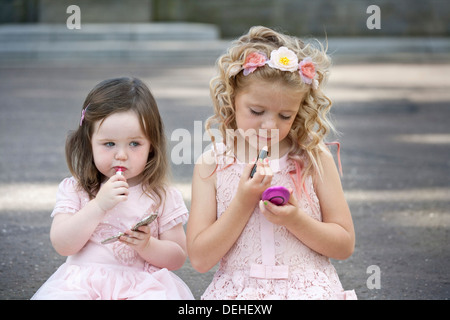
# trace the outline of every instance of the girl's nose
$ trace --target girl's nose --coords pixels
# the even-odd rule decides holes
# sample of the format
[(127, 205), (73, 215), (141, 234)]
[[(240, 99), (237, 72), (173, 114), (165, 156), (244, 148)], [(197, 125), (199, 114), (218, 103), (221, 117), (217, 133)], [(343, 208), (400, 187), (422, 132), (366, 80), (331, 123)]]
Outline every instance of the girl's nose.
[(261, 124), (261, 129), (265, 129), (269, 130), (273, 129), (277, 129), (277, 125), (276, 121), (272, 116), (268, 116), (268, 117), (264, 119), (262, 125)]
[(120, 148), (117, 152), (115, 156), (116, 160), (127, 160), (127, 155), (124, 149)]

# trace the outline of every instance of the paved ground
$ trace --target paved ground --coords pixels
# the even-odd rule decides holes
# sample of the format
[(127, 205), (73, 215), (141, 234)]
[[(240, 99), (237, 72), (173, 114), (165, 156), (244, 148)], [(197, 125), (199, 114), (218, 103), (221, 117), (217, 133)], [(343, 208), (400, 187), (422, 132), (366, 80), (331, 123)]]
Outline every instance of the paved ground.
[[(448, 299), (450, 295), (449, 273), (450, 189), (450, 90), (450, 65), (447, 61), (431, 64), (422, 53), (415, 63), (402, 63), (401, 55), (389, 62), (347, 64), (336, 62), (328, 88), (329, 96), (335, 101), (333, 114), (340, 136), (344, 172), (343, 183), (353, 215), (357, 237), (355, 254), (347, 261), (334, 261), (345, 289), (355, 289), (360, 299)], [(174, 129), (185, 128), (193, 135), (195, 125), (203, 122), (211, 112), (208, 83), (214, 71), (211, 64), (167, 65), (128, 61), (98, 62), (62, 60), (58, 62), (0, 62), (0, 248), (0, 299), (28, 299), (65, 259), (54, 252), (49, 240), (50, 216), (58, 183), (69, 174), (64, 159), (64, 143), (67, 132), (78, 125), (80, 107), (88, 91), (102, 79), (126, 75), (140, 77), (148, 83), (157, 99), (164, 119), (169, 140)], [(187, 262), (177, 273), (191, 288), (197, 299), (209, 283), (213, 273), (199, 274)], [(189, 207), (192, 164), (173, 165), (173, 179), (182, 191)], [(369, 267), (374, 265), (381, 271), (379, 289), (368, 289)], [(171, 148), (180, 142), (171, 140)]]

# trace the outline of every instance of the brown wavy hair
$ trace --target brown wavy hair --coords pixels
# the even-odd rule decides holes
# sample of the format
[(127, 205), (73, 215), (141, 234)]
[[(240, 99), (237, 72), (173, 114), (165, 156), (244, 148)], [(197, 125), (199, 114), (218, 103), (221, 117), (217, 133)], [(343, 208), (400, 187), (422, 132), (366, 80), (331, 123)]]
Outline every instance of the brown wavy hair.
[(142, 174), (142, 181), (143, 191), (159, 203), (165, 193), (166, 179), (169, 173), (169, 169), (166, 140), (163, 123), (155, 100), (149, 89), (140, 79), (125, 77), (105, 80), (96, 85), (87, 96), (83, 105), (84, 118), (77, 130), (71, 132), (67, 138), (65, 150), (68, 167), (73, 176), (77, 179), (80, 188), (86, 191), (91, 199), (95, 197), (100, 188), (104, 176), (99, 172), (94, 163), (91, 140), (96, 122), (101, 121), (115, 113), (131, 111), (135, 112), (139, 119), (141, 128), (151, 143), (151, 146), (146, 165)]
[[(334, 127), (327, 115), (332, 105), (332, 101), (323, 93), (322, 88), (328, 78), (331, 61), (323, 45), (318, 40), (306, 44), (299, 38), (282, 34), (266, 27), (257, 26), (251, 28), (248, 33), (233, 41), (227, 52), (218, 58), (216, 65), (219, 73), (210, 81), (210, 91), (214, 107), (214, 115), (207, 119), (204, 127), (209, 133), (215, 147), (215, 139), (211, 132), (212, 125), (217, 124), (226, 145), (226, 129), (237, 130), (234, 100), (237, 93), (248, 85), (252, 80), (257, 79), (273, 82), (281, 81), (283, 85), (287, 86), (298, 92), (304, 93), (304, 98), (300, 105), (287, 138), (290, 142), (289, 158), (297, 160), (297, 164), (303, 169), (302, 179), (315, 171), (321, 176), (322, 168), (318, 152), (329, 149), (324, 147), (324, 139)], [(264, 53), (269, 58), (272, 51), (283, 46), (294, 52), (300, 61), (309, 56), (313, 60), (318, 78), (319, 86), (316, 90), (310, 85), (303, 82), (298, 72), (287, 72), (272, 68), (266, 65), (258, 68), (248, 76), (244, 76), (242, 71), (237, 74), (235, 70), (243, 65), (247, 56), (254, 52)], [(228, 151), (234, 146), (227, 146)]]

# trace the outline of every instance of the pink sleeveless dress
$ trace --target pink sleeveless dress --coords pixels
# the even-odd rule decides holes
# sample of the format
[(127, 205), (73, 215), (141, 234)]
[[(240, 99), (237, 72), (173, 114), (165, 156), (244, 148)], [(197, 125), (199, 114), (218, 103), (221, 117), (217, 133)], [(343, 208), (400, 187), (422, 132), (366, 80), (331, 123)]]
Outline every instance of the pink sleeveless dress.
[[(150, 264), (144, 260), (130, 247), (118, 241), (108, 244), (101, 244), (102, 240), (115, 235), (130, 228), (143, 218), (158, 210), (158, 217), (150, 225), (152, 236), (158, 238), (158, 235), (180, 223), (185, 223), (188, 218), (188, 212), (180, 192), (174, 188), (167, 188), (164, 203), (157, 208), (155, 202), (142, 192), (142, 185), (129, 188), (129, 196), (127, 202), (122, 202), (106, 213), (103, 220), (98, 226), (85, 246), (77, 253), (68, 257), (66, 261), (41, 287), (31, 299), (100, 299), (104, 300), (119, 299), (195, 299), (187, 286), (178, 276), (164, 268), (159, 268)], [(76, 180), (72, 177), (62, 181), (59, 187), (56, 204), (52, 215), (65, 212), (75, 214), (88, 203), (89, 199), (87, 192), (78, 190)]]
[[(295, 237), (284, 227), (272, 224), (261, 213), (257, 205), (246, 226), (237, 240), (226, 255), (221, 259), (219, 267), (213, 278), (212, 282), (203, 294), (201, 299), (356, 299), (355, 291), (344, 291), (340, 282), (336, 271), (328, 258), (314, 251), (305, 245)], [(231, 162), (221, 154), (224, 149), (224, 144), (217, 144), (218, 153), (216, 157), (218, 165), (216, 173), (217, 177), (217, 218), (221, 215), (229, 205), (236, 192), (245, 164), (236, 159), (232, 165), (226, 165)], [(274, 174), (272, 185), (279, 185), (295, 189), (290, 173), (295, 170), (295, 164), (286, 155), (278, 160), (269, 162)], [(321, 214), (319, 202), (313, 187), (312, 178), (308, 177), (306, 181), (306, 188), (309, 198), (303, 195), (299, 202), (303, 211), (317, 220), (321, 220)]]

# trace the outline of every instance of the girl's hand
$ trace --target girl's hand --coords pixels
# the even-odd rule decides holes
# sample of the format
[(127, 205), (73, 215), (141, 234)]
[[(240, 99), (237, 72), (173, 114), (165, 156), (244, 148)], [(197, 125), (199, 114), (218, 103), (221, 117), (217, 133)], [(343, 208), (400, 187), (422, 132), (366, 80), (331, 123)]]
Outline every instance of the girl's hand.
[(138, 228), (138, 231), (134, 231), (130, 230), (125, 231), (125, 235), (120, 237), (119, 240), (133, 248), (133, 249), (139, 253), (143, 253), (149, 246), (151, 237), (150, 230), (150, 226), (142, 226)]
[(114, 175), (108, 179), (100, 189), (95, 199), (94, 200), (97, 204), (104, 212), (109, 210), (116, 206), (119, 203), (127, 200), (129, 192), (128, 189), (128, 184), (125, 177), (120, 175)]
[(269, 221), (275, 224), (288, 227), (294, 219), (301, 213), (300, 209), (299, 209), (297, 201), (293, 195), (293, 190), (289, 189), (290, 193), (290, 197), (288, 203), (282, 206), (278, 206), (274, 204), (269, 201), (265, 201), (261, 200), (259, 206), (261, 211), (267, 219)]
[(251, 179), (250, 175), (251, 171), (256, 161), (251, 162), (245, 167), (238, 185), (237, 195), (240, 195), (246, 201), (255, 199), (256, 203), (260, 199), (261, 195), (270, 185), (273, 177), (273, 173), (268, 163), (268, 159), (267, 158), (262, 161), (258, 160), (257, 164), (257, 168), (255, 173)]

